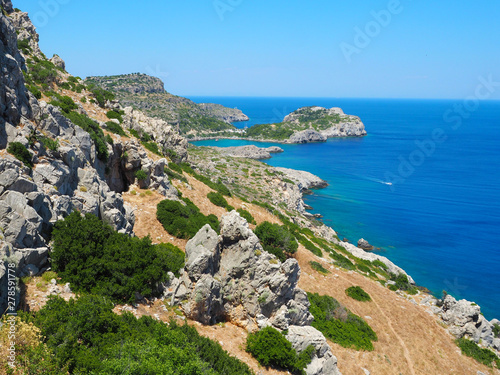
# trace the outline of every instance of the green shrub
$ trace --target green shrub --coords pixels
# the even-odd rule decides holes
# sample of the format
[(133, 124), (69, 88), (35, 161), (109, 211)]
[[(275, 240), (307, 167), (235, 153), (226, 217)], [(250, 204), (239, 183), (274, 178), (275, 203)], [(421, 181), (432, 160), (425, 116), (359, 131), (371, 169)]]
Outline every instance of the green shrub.
[(148, 142), (144, 142), (143, 140), (142, 144), (145, 148), (157, 155), (162, 156), (163, 156), (158, 147), (157, 143), (153, 141)]
[(301, 235), (296, 235), (298, 240), (306, 249), (310, 251), (314, 254), (320, 257), (322, 256), (322, 251), (310, 241), (303, 236)]
[(207, 196), (211, 203), (217, 206), (219, 206), (225, 208), (228, 206), (228, 203), (226, 199), (219, 193), (213, 192), (211, 192), (207, 194)]
[(311, 345), (301, 354), (300, 359), (290, 343), (283, 334), (271, 327), (267, 327), (257, 332), (249, 334), (247, 338), (246, 351), (252, 354), (262, 366), (270, 366), (290, 371), (294, 374), (302, 374), (305, 367), (310, 363), (312, 354), (314, 353), (314, 349)]
[(167, 148), (166, 148), (162, 151), (164, 151), (164, 155), (174, 162), (178, 160), (179, 158), (178, 154), (174, 150)]
[(133, 129), (129, 129), (130, 134), (131, 134), (135, 137), (139, 139), (140, 139), (140, 136), (137, 130)]
[(314, 318), (312, 326), (319, 330), (330, 340), (346, 348), (353, 348), (357, 350), (366, 350), (370, 351), (374, 350), (372, 341), (377, 341), (377, 335), (363, 319), (353, 314), (336, 300), (329, 296), (321, 296), (316, 293), (314, 294), (308, 293), (308, 297), (311, 304), (309, 309)]
[(111, 92), (97, 87), (93, 85), (89, 85), (88, 87), (94, 96), (95, 100), (102, 109), (105, 105), (108, 100), (110, 100), (111, 101), (115, 99), (115, 95)]
[(109, 120), (106, 124), (107, 130), (115, 134), (117, 134), (121, 136), (127, 136), (125, 132), (122, 127), (114, 122), (110, 121)]
[(353, 270), (355, 269), (355, 265), (346, 257), (332, 250), (331, 250), (329, 255), (335, 262), (337, 266), (348, 270)]
[(17, 43), (18, 49), (22, 51), (25, 55), (29, 53), (31, 51), (31, 47), (29, 45), (29, 40), (27, 39), (23, 39), (25, 40), (17, 40)]
[(345, 292), (350, 297), (356, 300), (361, 301), (371, 301), (371, 298), (368, 293), (365, 292), (361, 287), (357, 286), (354, 286), (347, 288)]
[(298, 245), (293, 235), (288, 230), (286, 227), (275, 224), (265, 221), (257, 226), (254, 232), (260, 240), (264, 250), (274, 255), (282, 261), (284, 261), (298, 250)]
[(173, 163), (169, 163), (168, 166), (170, 169), (180, 174), (184, 173), (183, 172), (182, 168), (177, 164), (172, 162)]
[(33, 166), (32, 157), (29, 151), (28, 150), (22, 143), (18, 142), (11, 142), (8, 146), (7, 151), (19, 160), (24, 163), (27, 167), (32, 168)]
[(123, 122), (123, 118), (121, 113), (115, 110), (111, 110), (107, 112), (106, 115), (109, 119), (117, 119), (120, 123), (121, 125)]
[(141, 239), (115, 232), (110, 226), (91, 214), (87, 214), (83, 217), (75, 211), (63, 220), (56, 223), (52, 236), (54, 243), (53, 250), (51, 254), (52, 266), (64, 282), (70, 282), (74, 290), (78, 292), (98, 294), (108, 297), (117, 302), (134, 302), (136, 291), (146, 297), (157, 295), (158, 285), (168, 279), (167, 271), (178, 272), (181, 254), (180, 249), (166, 245), (153, 245), (149, 237)]
[(214, 230), (218, 231), (219, 222), (216, 216), (212, 215), (205, 216), (200, 211), (189, 199), (184, 198), (185, 205), (183, 205), (177, 201), (165, 200), (159, 203), (157, 207), (157, 219), (170, 234), (179, 238), (189, 239), (193, 237), (204, 225), (209, 224)]
[(44, 136), (39, 138), (40, 142), (48, 149), (53, 151), (57, 151), (59, 146), (59, 143), (57, 139), (53, 139)]
[(71, 97), (67, 96), (61, 96), (57, 94), (56, 95), (56, 99), (52, 100), (49, 104), (60, 107), (62, 111), (66, 114), (76, 109), (78, 109), (78, 107)]
[(137, 180), (142, 181), (146, 180), (148, 177), (147, 173), (141, 169), (135, 173), (135, 178), (136, 176)]
[(87, 104), (87, 98), (86, 97), (82, 97), (80, 100), (80, 102), (85, 104), (86, 102)]
[(493, 325), (493, 333), (495, 337), (500, 338), (500, 323), (499, 325), (498, 323)]
[(471, 357), (483, 364), (491, 367), (495, 363), (497, 368), (500, 369), (500, 358), (495, 355), (492, 351), (481, 347), (474, 342), (465, 338), (462, 338), (455, 341), (459, 347), (464, 355)]
[(390, 285), (389, 288), (390, 289), (394, 291), (397, 290), (401, 290), (413, 295), (418, 293), (418, 288), (417, 288), (409, 282), (408, 277), (404, 274), (390, 274), (390, 280), (394, 281), (397, 284), (393, 285)]
[[(105, 297), (87, 295), (76, 300), (72, 299), (66, 302), (61, 297), (51, 297), (40, 311), (29, 315), (25, 315), (25, 319), (33, 321), (40, 329), (49, 350), (60, 370), (55, 372), (30, 372), (30, 374), (131, 374), (177, 374), (196, 375), (200, 374), (241, 375), (252, 375), (251, 371), (246, 364), (229, 355), (219, 344), (198, 334), (195, 328), (187, 325), (179, 326), (174, 320), (167, 324), (149, 317), (135, 318), (129, 311), (119, 315), (112, 313), (113, 305)], [(67, 370), (62, 370), (65, 365)]]
[(105, 140), (108, 144), (113, 145), (114, 143), (113, 139), (108, 133), (105, 137)]
[(34, 85), (27, 85), (28, 90), (34, 95), (36, 99), (40, 100), (42, 98), (42, 94), (38, 87)]
[(311, 267), (312, 268), (317, 271), (321, 273), (326, 274), (330, 273), (331, 272), (326, 269), (319, 263), (315, 261), (310, 261), (309, 263)]
[(248, 223), (253, 224), (254, 224), (255, 226), (256, 222), (254, 218), (249, 211), (248, 211), (244, 209), (241, 208), (237, 209), (237, 211), (240, 215), (242, 217), (246, 220), (247, 220)]
[(42, 274), (42, 278), (45, 282), (50, 283), (52, 279), (58, 280), (58, 276), (56, 272), (52, 271), (47, 271)]

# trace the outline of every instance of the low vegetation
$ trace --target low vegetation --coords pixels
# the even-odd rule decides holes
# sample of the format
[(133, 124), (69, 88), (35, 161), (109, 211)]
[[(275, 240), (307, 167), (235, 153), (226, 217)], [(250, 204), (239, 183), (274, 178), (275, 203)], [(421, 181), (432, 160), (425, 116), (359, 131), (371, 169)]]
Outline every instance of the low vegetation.
[(394, 290), (392, 291), (400, 290), (405, 291), (408, 293), (413, 295), (418, 293), (418, 288), (413, 285), (409, 282), (408, 277), (404, 274), (390, 274), (390, 280), (395, 282), (395, 284), (393, 285), (389, 285), (389, 289)]
[(488, 349), (482, 348), (473, 341), (469, 340), (465, 338), (460, 338), (456, 342), (463, 354), (473, 358), (484, 365), (492, 367), (494, 363), (499, 370), (500, 368), (500, 358), (496, 355), (492, 351)]
[(248, 211), (244, 209), (241, 208), (237, 209), (237, 211), (240, 215), (240, 216), (246, 220), (247, 220), (248, 223), (253, 224), (255, 225), (256, 223), (255, 218), (251, 215), (252, 214)]
[(127, 135), (123, 129), (120, 125), (112, 121), (108, 121), (107, 123), (106, 121), (106, 126), (107, 130), (115, 134), (126, 137)]
[(8, 144), (7, 152), (11, 154), (26, 165), (27, 167), (32, 168), (33, 166), (32, 157), (30, 153), (27, 149), (22, 143), (18, 142), (12, 142)]
[(227, 211), (231, 211), (235, 208), (228, 204), (227, 200), (225, 199), (221, 193), (215, 192), (211, 192), (207, 194), (207, 198), (209, 199), (212, 204), (225, 208)]
[(347, 288), (345, 292), (350, 297), (356, 300), (364, 302), (365, 301), (371, 301), (371, 298), (369, 294), (364, 291), (361, 287), (357, 286), (353, 286), (348, 288)]
[(186, 325), (181, 326), (172, 321), (167, 324), (149, 317), (135, 318), (129, 311), (119, 315), (112, 312), (113, 305), (106, 297), (87, 295), (76, 300), (72, 299), (67, 302), (59, 297), (51, 297), (44, 308), (38, 312), (23, 316), (25, 322), (36, 332), (32, 337), (33, 345), (24, 357), (32, 370), (25, 374), (99, 374), (110, 375), (129, 374), (232, 375), (236, 374), (251, 375), (252, 373), (248, 366), (225, 352), (219, 344), (199, 335), (194, 327)]
[(323, 274), (327, 274), (331, 272), (329, 271), (325, 268), (318, 262), (314, 261), (310, 261), (309, 263), (311, 267), (312, 268), (317, 271)]
[(260, 240), (264, 250), (274, 255), (283, 262), (284, 261), (298, 251), (298, 245), (294, 237), (286, 227), (275, 224), (265, 221), (257, 226), (254, 231), (254, 232)]
[(344, 347), (359, 350), (373, 351), (373, 342), (378, 340), (376, 333), (371, 328), (363, 319), (349, 311), (336, 300), (329, 296), (321, 296), (317, 294), (308, 293), (308, 297), (311, 304), (309, 309), (314, 318), (312, 326), (319, 330), (330, 340)]
[(247, 340), (246, 350), (254, 356), (262, 366), (269, 367), (274, 367), (283, 370), (287, 370), (294, 374), (306, 374), (303, 370), (310, 362), (314, 351), (314, 347), (310, 346), (298, 356), (290, 343), (283, 334), (274, 328), (267, 327), (257, 332), (249, 334)]
[(173, 245), (167, 244), (153, 245), (149, 237), (140, 239), (116, 232), (108, 225), (93, 215), (89, 214), (82, 216), (75, 211), (63, 220), (56, 223), (52, 236), (53, 242), (53, 250), (51, 254), (52, 266), (64, 283), (68, 281), (76, 292), (98, 294), (107, 297), (116, 302), (133, 302), (136, 298), (136, 292), (145, 297), (151, 297), (156, 295), (159, 284), (168, 279), (167, 272), (171, 271), (177, 273), (183, 267), (184, 255), (182, 251)]
[(183, 198), (185, 205), (177, 201), (165, 200), (159, 203), (157, 207), (157, 220), (163, 225), (164, 229), (172, 235), (179, 238), (189, 239), (193, 237), (204, 225), (209, 224), (214, 230), (218, 231), (219, 223), (218, 218), (213, 214), (206, 216), (202, 214), (196, 205), (186, 198)]

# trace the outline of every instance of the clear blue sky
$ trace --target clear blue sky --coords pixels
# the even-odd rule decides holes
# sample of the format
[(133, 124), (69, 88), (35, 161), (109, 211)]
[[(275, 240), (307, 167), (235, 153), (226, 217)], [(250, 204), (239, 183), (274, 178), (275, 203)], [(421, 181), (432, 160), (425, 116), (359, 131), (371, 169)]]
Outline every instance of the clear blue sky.
[[(66, 61), (68, 71), (76, 76), (105, 75), (139, 72), (160, 76), (169, 92), (180, 95), (239, 96), (454, 98), (464, 98), (474, 93), (481, 75), (500, 82), (500, 2), (491, 0), (468, 1), (402, 0), (387, 25), (376, 27), (372, 11), (387, 10), (391, 1), (339, 0), (175, 0), (147, 0), (141, 1), (109, 0), (13, 0), (13, 6), (29, 12), (39, 32), (41, 48), (49, 57), (56, 52)], [(355, 45), (356, 27), (364, 31), (368, 25), (372, 27), (368, 43)], [(359, 49), (348, 62), (341, 48), (343, 42)], [(500, 99), (499, 86), (490, 99)]]

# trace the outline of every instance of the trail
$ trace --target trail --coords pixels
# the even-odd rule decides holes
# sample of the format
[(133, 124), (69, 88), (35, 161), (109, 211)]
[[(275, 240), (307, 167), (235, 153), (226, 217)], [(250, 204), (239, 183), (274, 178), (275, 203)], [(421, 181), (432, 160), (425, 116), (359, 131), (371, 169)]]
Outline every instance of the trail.
[[(399, 342), (402, 349), (403, 349), (403, 353), (408, 365), (408, 369), (411, 375), (416, 375), (410, 353), (403, 339), (401, 338), (393, 327), (391, 319), (386, 315), (380, 306), (372, 294), (372, 302), (377, 308), (380, 313), (385, 319), (389, 328), (393, 334)], [(352, 282), (343, 276), (339, 275), (339, 277), (346, 281), (354, 286)]]

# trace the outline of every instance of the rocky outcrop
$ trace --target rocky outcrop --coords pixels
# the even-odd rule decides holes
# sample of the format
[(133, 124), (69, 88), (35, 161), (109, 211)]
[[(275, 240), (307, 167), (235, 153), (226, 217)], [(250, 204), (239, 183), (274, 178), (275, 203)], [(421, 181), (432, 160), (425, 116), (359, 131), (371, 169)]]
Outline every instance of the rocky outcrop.
[(39, 36), (27, 13), (25, 12), (13, 12), (9, 14), (9, 16), (18, 34), (16, 38), (20, 41), (27, 41), (30, 54), (35, 56), (40, 59), (46, 59), (39, 47)]
[(328, 183), (317, 176), (309, 172), (305, 171), (279, 167), (274, 168), (280, 172), (284, 174), (287, 178), (295, 182), (301, 191), (312, 189), (319, 189), (327, 187)]
[[(29, 103), (29, 95), (24, 85), (24, 79), (22, 69), (24, 66), (24, 59), (19, 52), (17, 46), (17, 35), (11, 17), (6, 16), (2, 12), (0, 15), (0, 65), (2, 69), (0, 73), (0, 139), (1, 137), (0, 148), (6, 147), (6, 129), (19, 124), (22, 117), (29, 119), (33, 116)], [(3, 8), (12, 16), (18, 13), (12, 13), (12, 2), (3, 0), (2, 3)]]
[(360, 248), (366, 251), (370, 251), (374, 250), (374, 248), (369, 242), (362, 238), (360, 239), (359, 239), (357, 244), (359, 248)]
[(66, 70), (65, 62), (64, 61), (61, 57), (56, 54), (54, 54), (54, 55), (50, 60), (55, 66), (61, 68), (62, 70)]
[(187, 317), (208, 324), (228, 320), (251, 331), (268, 326), (273, 326), (280, 330), (288, 330), (289, 339), (297, 351), (304, 351), (311, 343), (316, 350), (313, 360), (307, 370), (307, 374), (336, 374), (336, 361), (323, 335), (309, 325), (313, 318), (308, 310), (309, 302), (306, 293), (297, 287), (300, 271), (297, 260), (289, 259), (282, 263), (274, 256), (263, 250), (258, 238), (249, 227), (247, 222), (235, 211), (222, 216), (220, 236), (207, 224), (186, 244), (186, 266), (180, 278), (172, 281), (166, 288), (165, 296), (173, 305), (180, 304)]
[(249, 117), (240, 110), (236, 108), (231, 108), (225, 107), (219, 104), (207, 103), (200, 103), (198, 105), (201, 110), (202, 114), (208, 117), (215, 118), (219, 119), (227, 123), (240, 122), (248, 121)]
[(266, 148), (260, 148), (254, 145), (249, 145), (247, 146), (225, 147), (211, 147), (224, 155), (235, 157), (254, 159), (258, 160), (267, 159), (271, 158), (271, 153), (279, 153), (285, 151), (279, 147), (273, 146)]
[(299, 144), (317, 142), (325, 142), (328, 138), (316, 130), (310, 129), (305, 129), (307, 130), (298, 131), (293, 134), (289, 137), (288, 143), (294, 143)]
[(449, 332), (457, 338), (467, 337), (486, 347), (490, 347), (500, 352), (500, 338), (495, 337), (493, 331), (494, 323), (498, 324), (497, 319), (490, 322), (481, 314), (480, 307), (476, 304), (466, 300), (461, 300), (457, 301), (453, 296), (447, 295), (444, 300), (439, 314), (444, 323), (448, 326)]
[(178, 133), (177, 129), (172, 128), (168, 123), (161, 119), (148, 117), (142, 112), (129, 107), (125, 108), (124, 126), (129, 129), (133, 129), (140, 132), (144, 131), (150, 135), (158, 144), (160, 148), (165, 151), (168, 150), (174, 151), (171, 154), (173, 159), (177, 162), (187, 161), (187, 150), (188, 144), (187, 140)]

